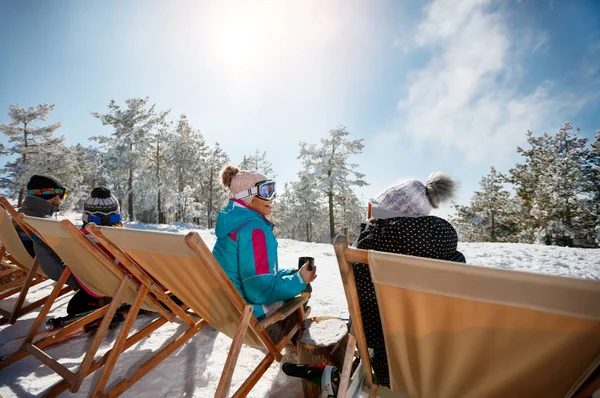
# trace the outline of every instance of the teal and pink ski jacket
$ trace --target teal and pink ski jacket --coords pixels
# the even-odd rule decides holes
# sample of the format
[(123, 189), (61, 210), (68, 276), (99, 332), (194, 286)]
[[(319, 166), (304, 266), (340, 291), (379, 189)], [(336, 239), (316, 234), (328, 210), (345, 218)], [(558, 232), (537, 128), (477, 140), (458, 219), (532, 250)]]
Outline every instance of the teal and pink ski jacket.
[(213, 254), (222, 267), (245, 302), (254, 306), (254, 314), (259, 320), (267, 314), (283, 305), (283, 301), (294, 297), (302, 292), (306, 288), (306, 284), (302, 276), (296, 270), (288, 269), (279, 270), (278, 261), (278, 243), (273, 233), (273, 224), (260, 214), (248, 207), (243, 201), (231, 199), (226, 207), (218, 213), (215, 231), (217, 241), (213, 249)]

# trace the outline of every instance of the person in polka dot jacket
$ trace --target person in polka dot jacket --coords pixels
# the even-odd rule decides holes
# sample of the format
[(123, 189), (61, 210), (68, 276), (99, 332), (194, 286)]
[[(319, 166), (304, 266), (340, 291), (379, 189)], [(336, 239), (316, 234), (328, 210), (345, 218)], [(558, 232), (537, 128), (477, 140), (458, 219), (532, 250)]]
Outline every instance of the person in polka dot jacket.
[[(442, 203), (453, 198), (457, 188), (457, 182), (447, 173), (435, 172), (430, 175), (426, 184), (416, 180), (409, 180), (389, 188), (369, 203), (369, 223), (364, 224), (356, 246), (360, 249), (373, 250), (466, 263), (464, 255), (457, 250), (457, 233), (450, 223), (441, 218), (429, 215), (431, 211)], [(360, 305), (368, 347), (373, 349), (373, 367), (378, 383), (386, 387), (390, 386), (388, 365), (383, 333), (379, 315), (379, 310), (369, 270), (367, 264), (353, 264)]]

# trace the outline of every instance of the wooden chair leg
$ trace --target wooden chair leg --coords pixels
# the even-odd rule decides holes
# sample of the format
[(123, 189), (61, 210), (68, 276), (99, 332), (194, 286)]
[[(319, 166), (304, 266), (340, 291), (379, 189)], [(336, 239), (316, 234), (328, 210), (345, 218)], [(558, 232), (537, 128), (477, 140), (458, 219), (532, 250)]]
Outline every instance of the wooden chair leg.
[(70, 275), (71, 274), (70, 270), (66, 268), (61, 275), (55, 286), (35, 321), (34, 322), (24, 340), (20, 348), (20, 351), (27, 344), (31, 343), (41, 325), (42, 325), (54, 302), (60, 293), (64, 284)]
[(238, 390), (234, 393), (233, 398), (241, 398), (246, 397), (274, 361), (273, 355), (268, 354), (255, 369)]
[(148, 292), (148, 288), (145, 286), (140, 286), (135, 300), (130, 309), (123, 325), (122, 325), (116, 341), (114, 344), (106, 363), (103, 368), (98, 381), (92, 391), (91, 396), (94, 397), (103, 392), (105, 388), (111, 373), (123, 349), (130, 330), (136, 318), (140, 308)]
[(19, 271), (20, 270), (12, 267), (10, 268), (4, 269), (1, 271), (0, 272), (0, 278), (4, 277), (11, 274)]
[(373, 380), (371, 364), (363, 325), (353, 268), (346, 258), (346, 252), (348, 248), (347, 238), (338, 236), (334, 244), (334, 248), (340, 269), (340, 274), (344, 287), (344, 291), (353, 325), (351, 333), (355, 336), (361, 357), (361, 362), (365, 370), (365, 379), (368, 386), (373, 385)]
[(23, 281), (21, 278), (20, 280), (16, 280), (4, 285), (3, 284), (3, 288), (8, 290), (4, 290), (0, 295), (0, 300), (2, 300), (15, 294), (20, 292), (20, 291), (22, 287)]
[(246, 305), (240, 318), (240, 322), (233, 339), (223, 371), (216, 392), (215, 397), (224, 398), (227, 396), (235, 367), (248, 326), (252, 315), (253, 307), (249, 305)]
[(344, 359), (343, 365), (341, 371), (342, 376), (340, 382), (338, 390), (338, 395), (341, 397), (345, 397), (348, 388), (351, 375), (352, 365), (354, 357), (354, 353), (356, 348), (356, 341), (355, 337), (351, 334), (349, 334)]
[(378, 389), (379, 386), (376, 384), (372, 384), (370, 388), (369, 394), (369, 398), (375, 398), (377, 397)]
[(299, 316), (299, 322), (301, 328), (303, 324), (303, 323), (307, 316), (304, 306), (300, 306), (297, 311)]
[[(154, 321), (128, 338), (124, 348), (126, 350), (146, 337), (155, 331), (166, 323), (167, 319), (163, 318), (159, 318)], [(48, 390), (46, 392), (46, 396), (51, 397), (57, 396), (65, 391), (69, 388), (69, 384), (64, 379), (54, 385)], [(106, 362), (112, 350), (108, 350), (100, 359), (94, 361), (88, 370), (88, 375), (94, 372), (103, 366)]]
[[(239, 398), (247, 396), (248, 394), (275, 360), (275, 358), (269, 352), (242, 385), (233, 395), (234, 398)], [(275, 346), (279, 352), (287, 345), (293, 336), (297, 333), (300, 328), (300, 324), (295, 324), (291, 330), (284, 336), (281, 339)]]
[(36, 275), (36, 272), (39, 266), (38, 260), (34, 258), (32, 266), (27, 275), (18, 297), (17, 301), (13, 309), (13, 312), (8, 321), (10, 324), (14, 324), (21, 311), (21, 308), (23, 304), (28, 291)]
[[(3, 291), (0, 295), (0, 300), (4, 299), (13, 295), (20, 292), (22, 288), (23, 283), (23, 279), (19, 279), (11, 282), (2, 286), (5, 289), (10, 289)], [(30, 288), (39, 284), (49, 279), (44, 277), (37, 276), (31, 284)], [(17, 272), (19, 271), (14, 271)]]
[(121, 303), (121, 297), (131, 279), (129, 274), (122, 279), (116, 292), (108, 308), (108, 310), (100, 325), (92, 342), (89, 347), (83, 360), (76, 374), (76, 377), (74, 382), (70, 389), (70, 391), (74, 393), (78, 391), (84, 379), (88, 374), (88, 369), (92, 363), (95, 355), (108, 329), (113, 317)]
[[(46, 300), (46, 297), (43, 298), (36, 301), (25, 306), (22, 306), (18, 315), (17, 318), (22, 316), (23, 315), (28, 313), (44, 304)], [(59, 293), (58, 297), (60, 297), (72, 291), (73, 290), (71, 287), (67, 286), (68, 287), (63, 287)]]
[(106, 397), (111, 398), (117, 397), (119, 396), (153, 369), (161, 362), (179, 348), (207, 325), (206, 321), (200, 320), (191, 328), (190, 328), (149, 359), (143, 364), (127, 379), (123, 380), (106, 392)]

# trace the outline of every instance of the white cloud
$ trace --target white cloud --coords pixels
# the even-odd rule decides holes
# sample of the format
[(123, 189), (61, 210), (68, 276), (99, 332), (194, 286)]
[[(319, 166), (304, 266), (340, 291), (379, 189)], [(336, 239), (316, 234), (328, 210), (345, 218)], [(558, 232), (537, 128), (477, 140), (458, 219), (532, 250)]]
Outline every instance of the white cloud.
[(424, 20), (420, 24), (414, 37), (414, 46), (431, 52), (431, 58), (425, 67), (412, 73), (408, 80), (410, 84), (407, 95), (400, 100), (399, 107), (405, 116), (399, 131), (412, 137), (416, 143), (435, 143), (448, 150), (458, 149), (470, 160), (493, 159), (514, 152), (516, 146), (523, 143), (526, 129), (536, 130), (550, 127), (563, 120), (568, 114), (581, 108), (586, 102), (585, 98), (558, 89), (549, 81), (539, 81), (537, 86), (528, 91), (520, 89), (524, 66), (524, 56), (529, 52), (544, 51), (547, 47), (548, 35), (544, 32), (530, 32), (524, 37), (510, 30), (508, 16), (500, 4), (487, 0), (437, 0), (426, 7)]
[(600, 40), (598, 40), (589, 44), (585, 54), (584, 53), (582, 69), (583, 67), (583, 76), (593, 81), (593, 82), (600, 83), (600, 66), (598, 63), (598, 59), (600, 59)]

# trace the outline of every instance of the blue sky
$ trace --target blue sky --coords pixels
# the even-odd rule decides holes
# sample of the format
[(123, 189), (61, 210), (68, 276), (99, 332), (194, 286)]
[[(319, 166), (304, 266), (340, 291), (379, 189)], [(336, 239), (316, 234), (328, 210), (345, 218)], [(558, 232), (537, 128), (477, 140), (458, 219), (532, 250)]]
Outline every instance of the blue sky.
[(152, 1), (1, 1), (0, 13), (0, 122), (9, 122), (5, 112), (11, 102), (27, 106), (46, 102), (57, 105), (50, 121), (62, 121), (60, 132), (71, 143), (88, 143), (88, 137), (112, 132), (90, 115), (90, 111), (104, 111), (111, 98), (121, 103), (128, 97), (149, 96), (159, 109), (170, 109), (173, 121), (184, 112), (211, 144), (218, 140), (234, 162), (257, 149), (266, 151), (281, 182), (294, 180), (300, 165), (296, 159), (299, 141), (315, 143), (339, 124), (346, 125), (353, 138), (364, 138), (365, 152), (355, 159), (371, 184), (359, 192), (368, 200), (399, 179), (414, 178), (425, 180), (434, 169), (449, 172), (461, 181), (459, 203), (466, 203), (491, 164), (505, 172), (517, 162), (516, 146), (525, 144), (525, 130), (553, 132), (568, 119), (590, 139), (600, 127), (600, 2), (546, 0), (532, 1), (449, 0), (433, 1)]

